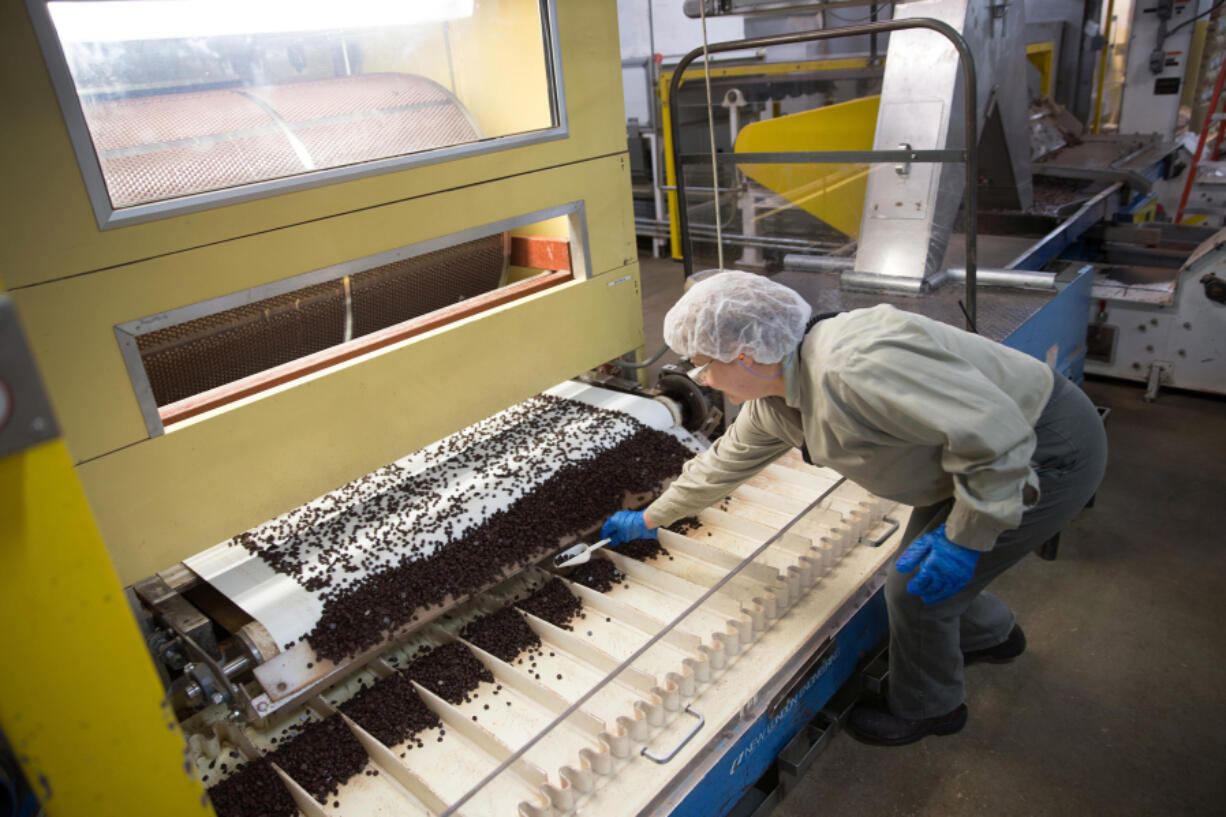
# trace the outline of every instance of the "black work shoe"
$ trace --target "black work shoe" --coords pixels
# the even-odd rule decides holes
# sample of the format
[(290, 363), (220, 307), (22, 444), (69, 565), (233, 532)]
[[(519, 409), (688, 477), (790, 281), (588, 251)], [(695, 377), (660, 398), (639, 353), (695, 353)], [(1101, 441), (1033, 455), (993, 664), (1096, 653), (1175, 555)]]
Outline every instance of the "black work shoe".
[(847, 730), (856, 739), (869, 745), (900, 746), (915, 742), (930, 734), (939, 735), (953, 734), (961, 730), (967, 721), (968, 711), (966, 704), (962, 704), (946, 715), (924, 719), (909, 719), (896, 716), (885, 709), (864, 704), (858, 704), (849, 715), (846, 725)]
[(1002, 663), (1010, 661), (1024, 652), (1026, 647), (1026, 639), (1020, 625), (1015, 624), (1005, 641), (992, 647), (983, 649), (963, 652), (964, 665), (969, 665), (976, 662), (983, 661), (994, 663)]

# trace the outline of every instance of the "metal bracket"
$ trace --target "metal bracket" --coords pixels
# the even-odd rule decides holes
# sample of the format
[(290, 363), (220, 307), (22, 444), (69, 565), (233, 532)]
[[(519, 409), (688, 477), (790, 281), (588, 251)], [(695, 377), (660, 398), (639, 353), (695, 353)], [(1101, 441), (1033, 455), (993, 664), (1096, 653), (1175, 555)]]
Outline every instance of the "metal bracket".
[(1169, 380), (1170, 372), (1174, 367), (1171, 363), (1164, 361), (1155, 361), (1150, 364), (1147, 381), (1147, 387), (1143, 398), (1147, 402), (1151, 402), (1155, 400), (1158, 394), (1160, 383), (1164, 380)]
[(694, 717), (698, 718), (698, 722), (681, 740), (668, 754), (662, 756), (656, 755), (651, 752), (645, 747), (641, 750), (641, 754), (660, 765), (669, 762), (705, 725), (705, 717), (687, 705), (683, 711)]
[(995, 37), (995, 21), (1000, 19), (1001, 23), (1000, 35), (1003, 39), (1006, 33), (1006, 18), (1009, 2), (990, 3), (988, 9), (993, 22), (990, 26), (990, 34)]
[(58, 437), (59, 431), (48, 398), (22, 330), (12, 300), (6, 295), (0, 292), (0, 458), (24, 450), (44, 441)]
[[(911, 161), (905, 161), (895, 165), (895, 172), (900, 176), (907, 176), (910, 174), (911, 166)], [(903, 142), (899, 144), (899, 149), (910, 151), (912, 148), (912, 144)]]

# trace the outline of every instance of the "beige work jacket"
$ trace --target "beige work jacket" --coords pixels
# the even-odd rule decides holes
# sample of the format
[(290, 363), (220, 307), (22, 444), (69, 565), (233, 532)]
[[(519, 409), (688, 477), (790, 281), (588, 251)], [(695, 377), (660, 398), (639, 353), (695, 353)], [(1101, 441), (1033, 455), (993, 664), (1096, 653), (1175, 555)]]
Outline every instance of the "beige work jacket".
[(785, 362), (786, 396), (749, 400), (727, 432), (707, 450), (686, 464), (681, 475), (646, 511), (652, 522), (664, 526), (713, 504), (792, 447), (806, 444), (813, 463), (829, 467), (878, 495), (912, 506), (928, 505), (953, 497), (954, 505), (945, 527), (948, 537), (957, 544), (982, 551), (990, 550), (1000, 532), (1018, 527), (1023, 511), (1038, 501), (1038, 479), (1029, 461), (1036, 445), (1035, 424), (1052, 391), (1054, 372), (1041, 361), (982, 337), (887, 305), (847, 312), (818, 323), (805, 338), (798, 353)]

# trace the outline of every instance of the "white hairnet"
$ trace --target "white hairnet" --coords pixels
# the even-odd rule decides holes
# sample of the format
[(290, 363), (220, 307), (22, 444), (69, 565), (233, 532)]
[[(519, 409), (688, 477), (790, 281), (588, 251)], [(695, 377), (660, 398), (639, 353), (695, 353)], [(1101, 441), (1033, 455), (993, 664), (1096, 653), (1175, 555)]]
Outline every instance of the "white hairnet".
[(729, 362), (741, 354), (751, 355), (758, 362), (769, 363), (780, 362), (795, 349), (802, 339), (812, 309), (794, 290), (758, 275), (739, 271), (727, 271), (713, 276), (693, 286), (667, 313), (664, 323), (664, 340), (672, 350), (686, 358), (701, 355)]

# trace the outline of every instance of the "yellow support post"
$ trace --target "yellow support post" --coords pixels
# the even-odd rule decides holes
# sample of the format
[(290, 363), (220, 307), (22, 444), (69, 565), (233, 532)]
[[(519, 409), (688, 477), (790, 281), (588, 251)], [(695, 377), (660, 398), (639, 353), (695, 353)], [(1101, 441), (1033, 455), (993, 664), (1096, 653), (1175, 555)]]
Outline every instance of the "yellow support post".
[(1026, 46), (1026, 53), (1028, 61), (1040, 72), (1040, 93), (1047, 96), (1051, 95), (1051, 82), (1053, 74), (1054, 48), (1054, 42), (1048, 41), (1039, 43), (1031, 43)]
[[(164, 691), (97, 529), (63, 441), (55, 437), (12, 451), (16, 416), (0, 433), (0, 474), (0, 617), (0, 651), (6, 663), (0, 678), (0, 726), (49, 817), (128, 817), (139, 814), (212, 814), (200, 783), (184, 769), (185, 745), (172, 711), (163, 702)], [(13, 378), (14, 367), (35, 371), (22, 343), (8, 343), (16, 323), (15, 313), (0, 292), (0, 330), (7, 327), (4, 359), (0, 361), (0, 377), (13, 391), (11, 406), (30, 402), (38, 377)]]
[(1115, 0), (1109, 0), (1106, 15), (1106, 21), (1103, 34), (1104, 42), (1100, 59), (1096, 86), (1095, 105), (1091, 133), (1096, 134), (1100, 133), (1102, 100), (1111, 45), (1110, 37), (1113, 18)]

